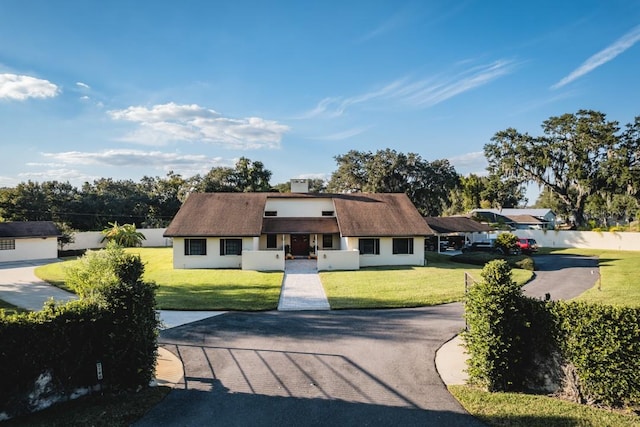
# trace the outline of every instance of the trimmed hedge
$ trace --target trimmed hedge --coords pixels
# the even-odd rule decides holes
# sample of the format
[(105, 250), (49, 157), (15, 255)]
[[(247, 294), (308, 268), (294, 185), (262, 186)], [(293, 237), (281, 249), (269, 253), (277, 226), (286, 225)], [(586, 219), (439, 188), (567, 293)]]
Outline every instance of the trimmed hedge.
[(473, 286), (467, 296), (465, 311), (468, 328), (463, 334), (470, 357), (468, 370), (471, 382), (482, 386), (490, 391), (549, 390), (550, 384), (558, 393), (563, 393), (562, 387), (571, 387), (577, 392), (570, 394), (577, 402), (599, 404), (615, 407), (640, 407), (640, 309), (571, 302), (547, 302), (525, 297), (519, 287), (514, 287), (507, 263), (499, 260), (488, 263), (482, 271), (483, 282)]
[[(53, 403), (96, 388), (131, 389), (147, 386), (155, 373), (158, 319), (155, 310), (155, 285), (140, 281), (143, 265), (139, 257), (131, 255), (118, 260), (117, 274), (120, 280), (100, 289), (95, 299), (83, 299), (60, 305), (50, 302), (41, 311), (0, 317), (0, 419), (19, 415), (41, 409)], [(103, 378), (98, 380), (96, 363), (101, 362)]]

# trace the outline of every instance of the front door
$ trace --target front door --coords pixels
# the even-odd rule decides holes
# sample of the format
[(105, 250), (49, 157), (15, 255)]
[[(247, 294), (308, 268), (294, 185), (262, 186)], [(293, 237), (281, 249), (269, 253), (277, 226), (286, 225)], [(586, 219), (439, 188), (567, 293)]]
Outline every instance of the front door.
[(291, 234), (291, 251), (292, 255), (297, 256), (307, 256), (309, 253), (309, 234)]

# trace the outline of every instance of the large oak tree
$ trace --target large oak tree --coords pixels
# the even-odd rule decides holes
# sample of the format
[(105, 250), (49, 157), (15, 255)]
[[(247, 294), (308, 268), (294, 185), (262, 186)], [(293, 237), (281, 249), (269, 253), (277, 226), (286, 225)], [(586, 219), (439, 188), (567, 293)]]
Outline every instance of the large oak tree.
[(604, 188), (609, 170), (608, 159), (616, 155), (615, 151), (618, 141), (617, 133), (619, 129), (617, 122), (607, 120), (605, 114), (590, 110), (581, 110), (574, 114), (566, 114), (550, 118), (542, 123), (543, 135), (534, 137), (511, 128), (496, 133), (490, 144), (485, 145), (484, 152), (489, 164), (489, 173), (526, 182), (534, 182), (554, 193), (567, 208), (577, 225), (583, 225), (585, 221), (585, 205), (589, 197)]

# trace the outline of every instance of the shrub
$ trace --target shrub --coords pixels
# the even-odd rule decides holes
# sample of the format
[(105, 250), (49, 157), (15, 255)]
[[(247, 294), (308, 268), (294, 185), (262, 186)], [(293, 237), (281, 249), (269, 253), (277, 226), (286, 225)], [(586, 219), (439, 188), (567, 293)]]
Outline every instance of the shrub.
[(495, 247), (504, 254), (507, 255), (511, 254), (515, 252), (517, 247), (518, 237), (511, 233), (500, 233), (497, 237), (495, 243)]
[[(112, 270), (97, 275), (93, 256), (88, 264), (90, 272), (76, 271), (81, 278), (97, 277), (101, 284), (92, 287), (90, 281), (86, 282), (89, 296), (60, 306), (49, 302), (42, 311), (9, 316), (0, 315), (0, 418), (3, 413), (13, 416), (43, 408), (62, 398), (66, 398), (79, 389), (89, 390), (98, 383), (111, 389), (134, 389), (148, 385), (155, 372), (158, 320), (155, 308), (155, 285), (141, 281), (144, 266), (139, 256), (125, 253), (114, 248), (98, 265), (108, 265)], [(96, 362), (102, 364), (103, 378), (99, 381), (96, 374)]]
[(468, 372), (471, 382), (481, 385), (490, 391), (506, 391), (520, 388), (522, 384), (520, 372), (525, 350), (522, 345), (521, 330), (527, 327), (519, 307), (522, 295), (521, 287), (512, 280), (510, 266), (503, 260), (495, 260), (486, 264), (481, 273), (483, 280), (471, 287), (467, 295), (465, 315), (469, 329), (463, 334), (470, 355)]
[(591, 402), (614, 406), (631, 406), (640, 404), (640, 309), (573, 302), (565, 303), (561, 302), (553, 305), (553, 313), (557, 320), (558, 328), (557, 342), (567, 363), (574, 365), (578, 378), (578, 398), (582, 403)]

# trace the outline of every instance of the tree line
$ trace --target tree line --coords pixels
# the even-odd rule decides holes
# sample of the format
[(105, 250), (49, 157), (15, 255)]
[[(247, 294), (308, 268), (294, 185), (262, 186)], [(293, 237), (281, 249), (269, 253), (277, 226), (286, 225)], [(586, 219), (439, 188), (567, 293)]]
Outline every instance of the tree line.
[[(606, 224), (613, 217), (627, 222), (637, 215), (640, 190), (640, 116), (621, 130), (617, 122), (607, 120), (603, 113), (582, 109), (576, 113), (551, 118), (542, 123), (543, 136), (532, 136), (511, 128), (498, 132), (483, 149), (489, 165), (487, 175), (460, 175), (446, 158), (429, 161), (414, 153), (401, 153), (389, 148), (375, 152), (352, 150), (334, 157), (337, 167), (328, 180), (310, 179), (310, 191), (315, 193), (374, 192), (405, 192), (424, 216), (434, 216), (466, 213), (475, 208), (505, 208), (526, 205), (525, 186), (534, 182), (542, 188), (541, 195), (534, 206), (550, 208), (582, 227), (589, 221)], [(170, 171), (165, 177), (144, 177), (139, 181), (102, 178), (76, 188), (67, 182), (47, 181), (41, 183), (29, 181), (10, 188), (0, 188), (0, 221), (50, 220), (76, 230), (102, 230), (112, 223), (133, 224), (139, 228), (167, 226), (190, 192), (290, 192), (290, 183), (269, 184), (273, 173), (261, 162), (241, 157), (233, 167), (215, 167), (205, 174), (186, 177)]]

